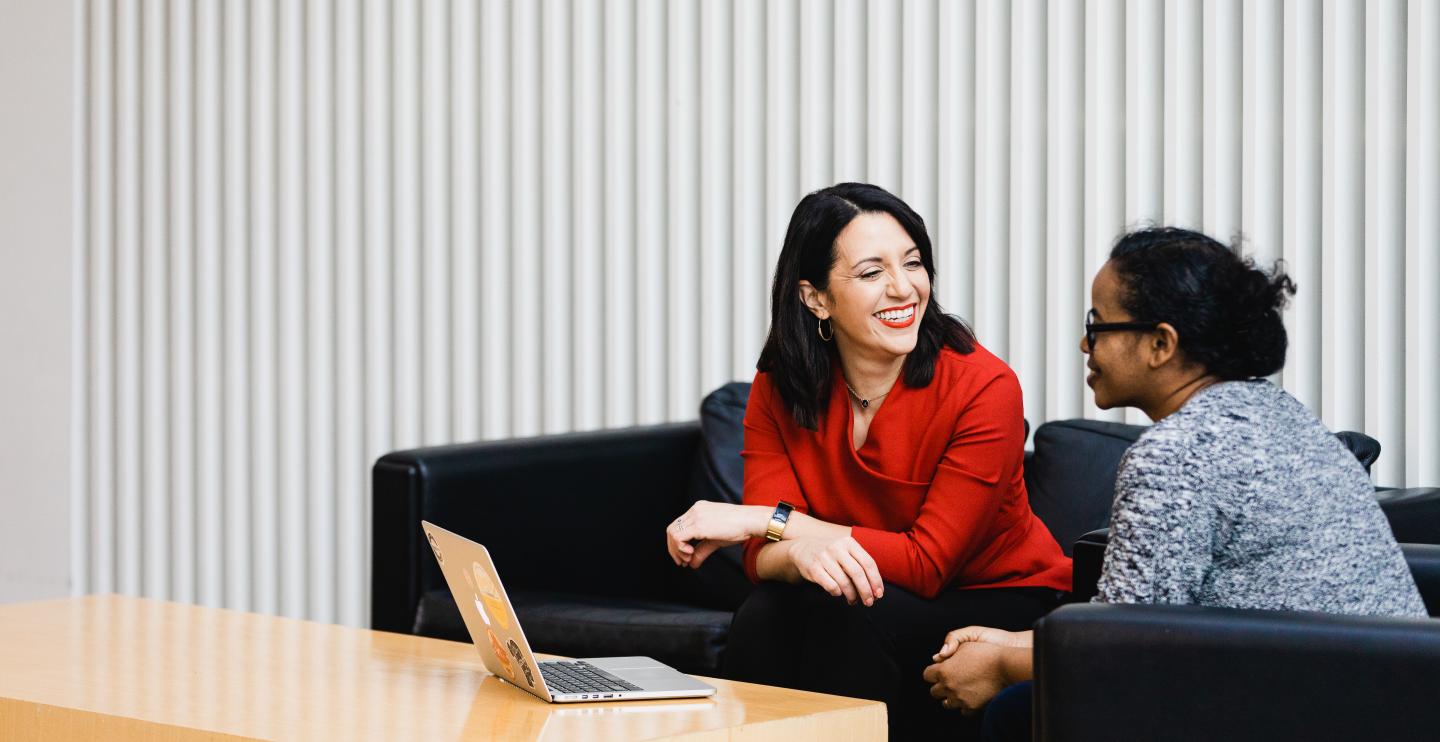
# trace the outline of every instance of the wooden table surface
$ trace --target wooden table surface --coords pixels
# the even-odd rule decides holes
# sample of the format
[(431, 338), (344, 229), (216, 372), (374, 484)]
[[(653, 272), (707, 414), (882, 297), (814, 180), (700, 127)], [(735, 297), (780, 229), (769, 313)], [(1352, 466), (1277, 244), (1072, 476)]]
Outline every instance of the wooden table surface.
[(410, 740), (494, 739), (597, 740), (683, 739), (688, 740), (873, 740), (886, 738), (886, 707), (875, 702), (710, 679), (720, 691), (711, 699), (549, 705), (488, 674), (471, 644), (120, 596), (88, 597), (0, 606), (0, 739), (218, 740), (225, 739)]

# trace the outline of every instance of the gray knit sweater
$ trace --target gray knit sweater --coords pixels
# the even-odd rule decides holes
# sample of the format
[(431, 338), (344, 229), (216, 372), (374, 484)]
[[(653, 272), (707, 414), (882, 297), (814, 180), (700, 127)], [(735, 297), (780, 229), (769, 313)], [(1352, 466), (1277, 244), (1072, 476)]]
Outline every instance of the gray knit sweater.
[(1373, 487), (1360, 464), (1305, 406), (1267, 380), (1220, 383), (1197, 392), (1181, 409), (1148, 429), (1124, 455), (1118, 471), (1110, 536), (1096, 602), (1182, 604), (1371, 615), (1426, 616), (1425, 609), (1402, 555), (1375, 500)]

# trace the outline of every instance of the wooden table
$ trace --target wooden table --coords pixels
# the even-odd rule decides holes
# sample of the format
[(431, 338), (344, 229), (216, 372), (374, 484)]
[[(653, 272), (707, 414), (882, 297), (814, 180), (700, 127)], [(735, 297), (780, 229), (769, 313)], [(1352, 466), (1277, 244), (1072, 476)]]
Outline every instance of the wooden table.
[(886, 709), (880, 703), (707, 678), (720, 691), (711, 699), (554, 705), (545, 703), (489, 675), (470, 644), (119, 596), (90, 597), (0, 606), (0, 740), (174, 740), (305, 739), (330, 740), (534, 739), (833, 740), (878, 740), (886, 736)]

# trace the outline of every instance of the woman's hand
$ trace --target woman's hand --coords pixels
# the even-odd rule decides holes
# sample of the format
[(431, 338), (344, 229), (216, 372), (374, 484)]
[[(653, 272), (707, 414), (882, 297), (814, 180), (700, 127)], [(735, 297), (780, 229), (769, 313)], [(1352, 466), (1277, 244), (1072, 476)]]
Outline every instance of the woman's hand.
[(1029, 648), (1033, 646), (1033, 631), (1015, 632), (980, 626), (971, 626), (949, 632), (946, 636), (941, 648), (933, 657), (934, 662), (941, 662), (949, 657), (963, 644), (969, 642), (978, 642), (1010, 647)]
[(761, 506), (747, 506), (702, 500), (696, 502), (682, 515), (674, 520), (666, 529), (667, 550), (677, 566), (699, 567), (715, 550), (765, 533), (772, 509)]
[(790, 547), (789, 556), (801, 577), (815, 583), (837, 598), (842, 596), (852, 605), (858, 601), (868, 606), (883, 596), (883, 581), (874, 560), (852, 536), (847, 535), (839, 538), (808, 538), (795, 540)]
[(967, 715), (977, 712), (1002, 690), (1015, 681), (1005, 672), (1005, 653), (1025, 651), (1017, 648), (977, 641), (960, 643), (947, 659), (927, 667), (923, 674), (924, 681), (932, 684), (930, 692), (933, 697), (940, 700), (944, 708), (961, 711)]

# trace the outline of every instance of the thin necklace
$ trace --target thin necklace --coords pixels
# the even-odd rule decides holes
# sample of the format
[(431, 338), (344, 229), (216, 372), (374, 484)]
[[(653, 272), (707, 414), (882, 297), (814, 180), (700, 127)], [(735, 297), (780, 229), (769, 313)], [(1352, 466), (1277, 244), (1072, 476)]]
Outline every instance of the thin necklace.
[(852, 396), (859, 402), (862, 409), (867, 409), (872, 401), (877, 401), (889, 394), (890, 390), (872, 398), (864, 398), (851, 387), (847, 382), (843, 382)]

